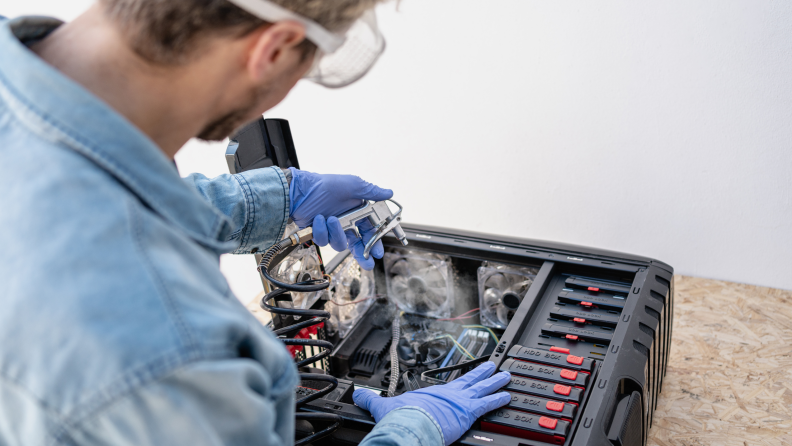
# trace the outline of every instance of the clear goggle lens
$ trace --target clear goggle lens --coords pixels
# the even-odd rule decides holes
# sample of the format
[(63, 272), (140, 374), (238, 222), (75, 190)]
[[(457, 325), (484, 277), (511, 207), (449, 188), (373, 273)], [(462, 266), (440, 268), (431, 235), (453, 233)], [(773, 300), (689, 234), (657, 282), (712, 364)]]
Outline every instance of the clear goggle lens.
[(345, 41), (335, 52), (328, 54), (318, 48), (313, 68), (306, 74), (305, 78), (328, 88), (338, 88), (346, 86), (363, 77), (374, 65), (386, 47), (385, 41), (377, 25), (376, 16), (373, 10), (369, 10), (349, 28), (345, 36)]
[(342, 35), (332, 33), (315, 22), (267, 0), (229, 0), (230, 2), (261, 19), (272, 23), (285, 20), (297, 21), (306, 27), (306, 38), (318, 47), (313, 66), (304, 78), (329, 88), (338, 88), (346, 86), (360, 79), (371, 69), (385, 49), (385, 41), (379, 29), (374, 11), (370, 10), (365, 13)]

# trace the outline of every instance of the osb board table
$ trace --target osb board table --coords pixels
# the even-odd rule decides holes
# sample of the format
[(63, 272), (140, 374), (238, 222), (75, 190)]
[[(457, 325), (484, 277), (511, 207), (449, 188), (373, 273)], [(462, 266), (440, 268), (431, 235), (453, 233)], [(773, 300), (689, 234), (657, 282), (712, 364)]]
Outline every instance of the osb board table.
[[(731, 445), (740, 446), (765, 445), (792, 445), (792, 292), (706, 279), (675, 276), (675, 314), (671, 354), (667, 372), (649, 436), (649, 446)], [(258, 309), (258, 297), (247, 306), (264, 323), (270, 315)]]
[(792, 445), (792, 292), (706, 279), (677, 276), (675, 280), (675, 313), (671, 354), (667, 372), (649, 436), (649, 445)]

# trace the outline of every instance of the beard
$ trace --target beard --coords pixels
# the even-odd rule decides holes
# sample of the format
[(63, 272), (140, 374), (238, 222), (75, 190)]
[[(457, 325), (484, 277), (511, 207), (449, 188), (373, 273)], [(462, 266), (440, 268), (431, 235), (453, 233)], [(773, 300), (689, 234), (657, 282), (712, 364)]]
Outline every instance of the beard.
[(269, 88), (261, 86), (253, 89), (248, 96), (249, 100), (239, 107), (219, 117), (212, 121), (203, 128), (196, 137), (201, 140), (206, 141), (223, 141), (244, 125), (251, 121), (251, 117), (260, 102), (261, 98), (265, 97), (269, 92)]

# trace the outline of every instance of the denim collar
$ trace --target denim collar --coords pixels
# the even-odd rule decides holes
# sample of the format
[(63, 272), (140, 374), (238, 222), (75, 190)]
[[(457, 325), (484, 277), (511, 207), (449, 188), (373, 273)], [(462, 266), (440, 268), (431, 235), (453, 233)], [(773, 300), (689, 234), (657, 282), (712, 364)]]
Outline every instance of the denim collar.
[(40, 136), (81, 154), (108, 172), (135, 194), (144, 204), (198, 242), (216, 252), (228, 252), (236, 245), (225, 241), (232, 231), (229, 219), (184, 182), (171, 162), (155, 143), (122, 116), (77, 83), (69, 79), (31, 52), (24, 44), (43, 38), (63, 23), (56, 19), (41, 17), (22, 17), (14, 20), (0, 20), (0, 96), (8, 105), (10, 111), (28, 128)]

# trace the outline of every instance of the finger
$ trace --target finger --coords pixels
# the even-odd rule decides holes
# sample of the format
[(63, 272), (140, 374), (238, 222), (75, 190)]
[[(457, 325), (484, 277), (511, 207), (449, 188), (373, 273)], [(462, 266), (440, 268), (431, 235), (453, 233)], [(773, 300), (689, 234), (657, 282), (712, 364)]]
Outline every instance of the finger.
[(491, 411), (504, 406), (511, 401), (511, 395), (506, 392), (500, 392), (495, 394), (489, 395), (476, 401), (477, 406), (473, 411), (475, 416), (478, 418)]
[(381, 241), (377, 241), (370, 252), (371, 256), (377, 259), (382, 259), (384, 255), (384, 249), (383, 245)]
[(477, 383), (470, 387), (469, 390), (475, 397), (479, 398), (491, 394), (509, 383), (511, 379), (511, 376), (509, 372), (501, 372), (487, 379)]
[(363, 242), (359, 239), (352, 233), (349, 231), (347, 235), (350, 242), (350, 249), (354, 257), (357, 261), (362, 269), (369, 271), (373, 270), (375, 264), (374, 259), (371, 255), (368, 259), (364, 259), (364, 252), (365, 248)]
[(369, 218), (364, 218), (366, 219), (359, 220), (356, 224), (358, 227), (361, 234), (371, 232), (374, 228), (374, 227), (368, 219)]
[(329, 233), (329, 242), (331, 247), (335, 250), (340, 252), (346, 250), (348, 247), (348, 241), (341, 224), (337, 217), (332, 216), (327, 219), (327, 226)]
[[(373, 230), (373, 227), (366, 217), (365, 218), (355, 223), (355, 224), (358, 229), (358, 233), (363, 237)], [(354, 243), (358, 241), (362, 241), (362, 239), (358, 237), (353, 230), (347, 230), (346, 232), (349, 248), (351, 250)], [(370, 234), (369, 237), (370, 240)]]
[(327, 225), (325, 219), (322, 215), (316, 215), (313, 220), (312, 228), (313, 232), (313, 236), (312, 236), (314, 243), (320, 246), (326, 246), (328, 243), (328, 230)]
[[(365, 241), (368, 242), (375, 233), (374, 228), (368, 220), (363, 220), (357, 224)], [(381, 259), (384, 255), (384, 248), (382, 243), (378, 240), (371, 249), (370, 253), (374, 258)]]
[(370, 406), (373, 401), (377, 398), (382, 398), (376, 395), (372, 391), (365, 389), (355, 389), (353, 395), (353, 399), (354, 403), (363, 409), (371, 412)]
[(380, 201), (392, 198), (393, 194), (392, 190), (381, 188), (373, 184), (367, 182), (357, 177), (357, 183), (350, 193), (351, 198), (368, 199), (366, 200)]
[(488, 361), (481, 365), (449, 384), (459, 389), (465, 389), (478, 382), (489, 377), (495, 371), (495, 364)]
[(357, 238), (350, 230), (348, 233), (348, 240), (350, 244), (350, 250), (352, 251), (353, 255), (364, 270), (372, 270), (375, 264), (373, 256), (369, 256), (366, 260), (364, 256), (365, 250), (365, 245), (371, 240), (375, 233), (372, 225), (366, 218), (356, 223), (362, 236), (362, 239)]

